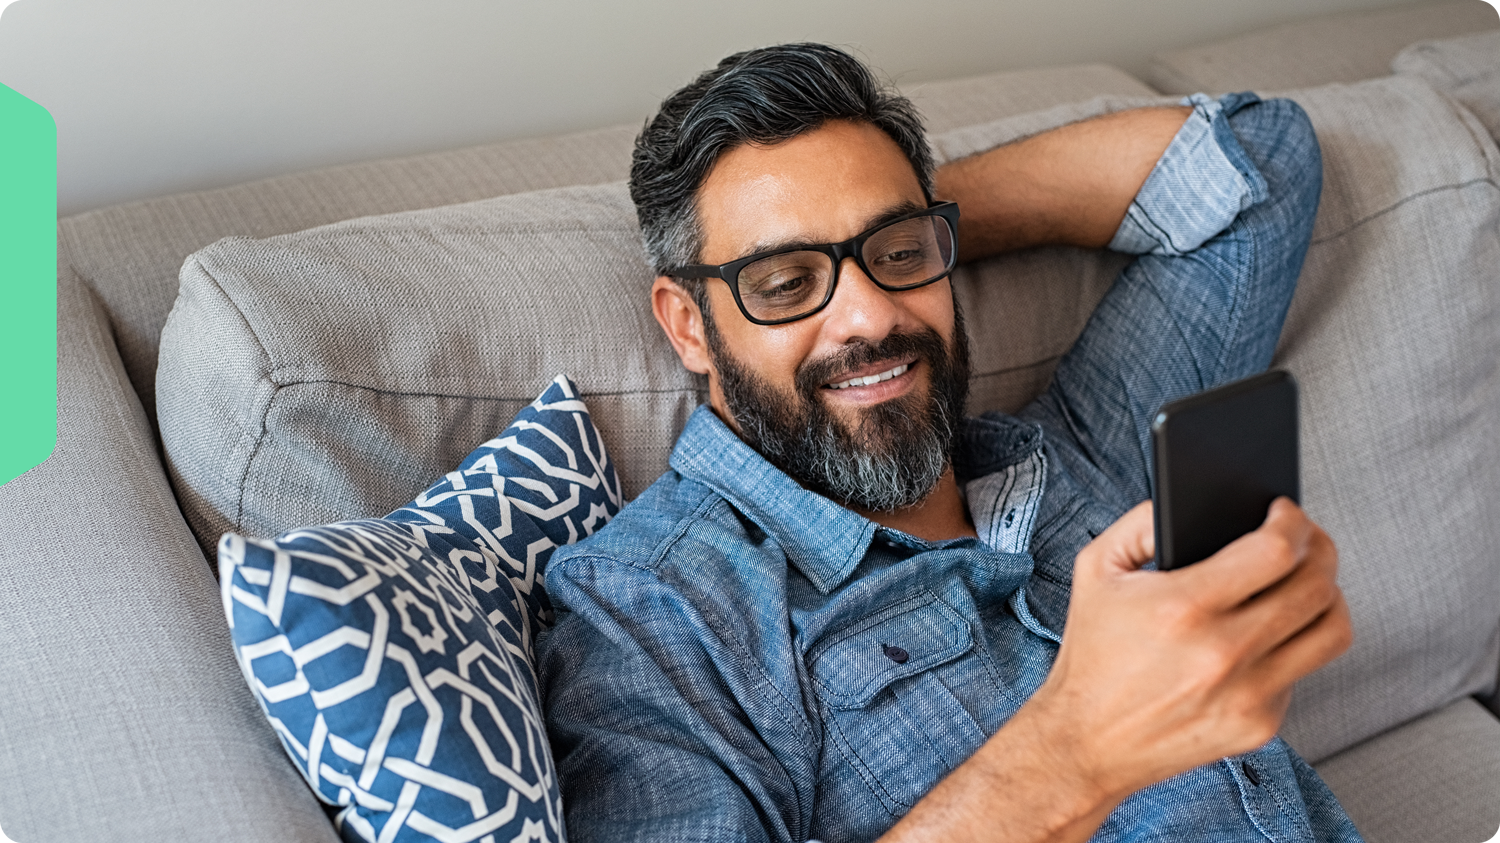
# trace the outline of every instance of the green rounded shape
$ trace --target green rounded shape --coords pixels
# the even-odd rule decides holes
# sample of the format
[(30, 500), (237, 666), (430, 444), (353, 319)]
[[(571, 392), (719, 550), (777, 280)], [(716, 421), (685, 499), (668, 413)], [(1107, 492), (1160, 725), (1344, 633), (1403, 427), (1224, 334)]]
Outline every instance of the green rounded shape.
[(46, 109), (0, 84), (0, 297), (0, 427), (0, 483), (7, 482), (44, 461), (55, 447), (57, 434), (56, 149), (56, 125)]

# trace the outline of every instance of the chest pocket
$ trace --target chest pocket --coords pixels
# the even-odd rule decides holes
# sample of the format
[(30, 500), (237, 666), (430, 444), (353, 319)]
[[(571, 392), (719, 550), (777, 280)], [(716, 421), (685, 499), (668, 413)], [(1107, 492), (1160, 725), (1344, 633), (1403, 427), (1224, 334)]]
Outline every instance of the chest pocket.
[(929, 591), (889, 607), (832, 634), (809, 653), (809, 668), (831, 746), (836, 747), (837, 758), (825, 757), (825, 775), (848, 776), (848, 769), (828, 770), (830, 763), (848, 764), (885, 811), (900, 817), (943, 776), (968, 758), (986, 740), (983, 731), (950, 689), (951, 683), (991, 681), (975, 650), (974, 632), (961, 614)]

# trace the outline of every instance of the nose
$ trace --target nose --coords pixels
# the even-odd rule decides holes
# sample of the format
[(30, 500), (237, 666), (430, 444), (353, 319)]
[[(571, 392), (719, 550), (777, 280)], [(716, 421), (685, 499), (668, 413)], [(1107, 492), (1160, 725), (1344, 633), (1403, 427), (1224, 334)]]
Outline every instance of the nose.
[(897, 298), (901, 293), (881, 289), (862, 269), (854, 258), (846, 257), (840, 265), (837, 286), (826, 308), (823, 330), (834, 343), (843, 344), (860, 338), (872, 344), (880, 342), (907, 318), (907, 312)]

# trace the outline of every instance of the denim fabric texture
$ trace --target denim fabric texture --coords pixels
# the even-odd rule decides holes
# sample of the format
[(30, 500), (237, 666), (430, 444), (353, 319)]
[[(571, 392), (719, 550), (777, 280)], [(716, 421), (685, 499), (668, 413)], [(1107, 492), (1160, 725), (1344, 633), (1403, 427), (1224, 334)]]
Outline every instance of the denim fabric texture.
[[(1311, 125), (1296, 104), (1238, 93), (1216, 101), (1203, 97), (1146, 182), (1111, 245), (1139, 256), (1117, 279), (1043, 395), (1014, 417), (991, 413), (968, 421), (954, 461), (979, 538), (929, 542), (885, 528), (801, 487), (743, 443), (708, 408), (698, 408), (678, 440), (669, 471), (592, 539), (556, 552), (545, 580), (558, 620), (539, 645), (539, 671), (572, 841), (860, 841), (876, 839), (1011, 717), (1048, 676), (1063, 629), (1074, 556), (1087, 542), (1151, 492), (1149, 421), (1163, 402), (1263, 370), (1270, 361), (1309, 241), (1321, 186), (1321, 158)], [(1094, 838), (1107, 841), (1359, 841), (1359, 836), (1326, 785), (1278, 738), (1256, 751), (1195, 769), (1136, 793), (1115, 809)]]

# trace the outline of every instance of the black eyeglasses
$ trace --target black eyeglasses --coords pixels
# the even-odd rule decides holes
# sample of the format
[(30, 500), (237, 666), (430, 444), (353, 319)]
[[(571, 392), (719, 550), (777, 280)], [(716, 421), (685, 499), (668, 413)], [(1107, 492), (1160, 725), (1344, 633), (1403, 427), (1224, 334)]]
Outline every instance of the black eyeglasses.
[(823, 309), (833, 297), (843, 259), (853, 257), (863, 272), (881, 288), (890, 291), (911, 290), (937, 281), (951, 274), (956, 261), (956, 229), (959, 213), (957, 203), (944, 202), (889, 220), (841, 243), (793, 247), (753, 254), (722, 265), (693, 265), (671, 270), (666, 274), (681, 278), (719, 278), (726, 281), (740, 310), (750, 322), (761, 325), (777, 325), (808, 317)]

